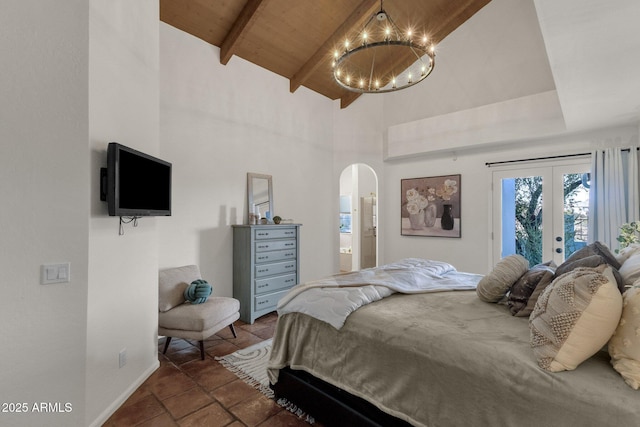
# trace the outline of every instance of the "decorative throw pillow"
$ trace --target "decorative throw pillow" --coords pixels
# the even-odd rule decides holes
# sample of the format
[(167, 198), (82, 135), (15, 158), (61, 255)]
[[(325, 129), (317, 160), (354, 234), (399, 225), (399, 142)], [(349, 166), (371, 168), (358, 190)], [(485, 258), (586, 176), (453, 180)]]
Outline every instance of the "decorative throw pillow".
[(522, 317), (528, 316), (533, 310), (533, 306), (529, 312), (524, 311), (533, 292), (541, 282), (548, 285), (552, 282), (555, 271), (555, 264), (551, 261), (546, 263), (536, 265), (530, 269), (522, 276), (518, 280), (511, 288), (507, 301), (511, 314), (515, 316)]
[(551, 286), (547, 287), (537, 302), (529, 321), (531, 346), (540, 367), (551, 372), (575, 369), (578, 365), (600, 350), (608, 341), (617, 327), (622, 310), (622, 297), (613, 278), (609, 268), (602, 266), (597, 269), (587, 268), (578, 268), (555, 279)]
[(623, 297), (623, 304), (622, 315), (618, 326), (613, 336), (609, 342), (608, 350), (611, 357), (611, 363), (616, 371), (620, 373), (628, 385), (637, 390), (640, 388), (640, 287), (633, 287), (626, 291)]
[(636, 280), (640, 279), (640, 253), (635, 253), (623, 262), (623, 263), (619, 270), (621, 276), (625, 285), (632, 285)]
[(184, 292), (184, 296), (185, 300), (190, 302), (193, 304), (200, 304), (205, 302), (212, 292), (212, 286), (206, 281), (202, 279), (198, 279), (193, 281), (192, 281), (190, 285), (186, 288)]
[(527, 272), (529, 265), (528, 260), (520, 255), (509, 255), (498, 262), (492, 271), (481, 279), (476, 288), (477, 294), (480, 299), (486, 302), (498, 302), (504, 297), (511, 287), (521, 276)]

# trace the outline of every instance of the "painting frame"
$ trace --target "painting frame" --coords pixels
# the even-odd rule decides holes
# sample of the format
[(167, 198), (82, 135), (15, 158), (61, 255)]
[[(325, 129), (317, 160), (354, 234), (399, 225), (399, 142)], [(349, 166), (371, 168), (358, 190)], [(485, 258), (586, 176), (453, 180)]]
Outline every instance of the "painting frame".
[(461, 174), (450, 174), (437, 176), (401, 179), (400, 215), (401, 235), (406, 236), (461, 238)]

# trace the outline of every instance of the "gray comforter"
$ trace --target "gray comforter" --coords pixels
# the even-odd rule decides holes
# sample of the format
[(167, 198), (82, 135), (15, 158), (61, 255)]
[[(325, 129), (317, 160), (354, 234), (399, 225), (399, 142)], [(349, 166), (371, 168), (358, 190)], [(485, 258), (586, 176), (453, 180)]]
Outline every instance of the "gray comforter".
[(349, 316), (343, 328), (338, 330), (323, 322), (299, 313), (287, 314), (279, 318), (268, 372), (271, 383), (277, 382), (278, 370), (286, 366), (307, 371), (317, 377), (371, 402), (381, 409), (416, 426), (515, 426), (519, 427), (562, 426), (640, 426), (640, 393), (630, 388), (610, 365), (608, 354), (603, 351), (582, 364), (574, 371), (550, 373), (538, 368), (529, 344), (528, 318), (511, 317), (506, 306), (481, 302), (472, 290), (411, 295), (396, 294), (361, 308)]

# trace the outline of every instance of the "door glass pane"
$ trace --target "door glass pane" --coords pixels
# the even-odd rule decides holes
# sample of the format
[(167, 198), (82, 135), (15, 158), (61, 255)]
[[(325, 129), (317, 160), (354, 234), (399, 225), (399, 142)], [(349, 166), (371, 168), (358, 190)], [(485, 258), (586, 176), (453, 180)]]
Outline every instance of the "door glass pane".
[(530, 265), (535, 265), (542, 262), (542, 235), (543, 227), (542, 208), (543, 184), (541, 176), (531, 176), (502, 179), (502, 210), (501, 214), (502, 220), (502, 257), (517, 253), (528, 259)]
[(587, 245), (588, 223), (589, 199), (589, 191), (588, 174), (577, 173), (563, 174), (564, 196), (564, 236), (565, 246), (564, 248), (565, 258), (569, 257), (572, 253)]

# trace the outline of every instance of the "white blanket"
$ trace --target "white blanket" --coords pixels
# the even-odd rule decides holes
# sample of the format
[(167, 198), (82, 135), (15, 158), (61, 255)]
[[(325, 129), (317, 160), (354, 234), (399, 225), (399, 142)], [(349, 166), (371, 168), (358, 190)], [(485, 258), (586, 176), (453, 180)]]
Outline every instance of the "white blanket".
[(303, 313), (328, 323), (337, 329), (341, 328), (349, 315), (358, 308), (396, 293), (422, 293), (455, 290), (474, 290), (482, 275), (458, 272), (452, 265), (444, 262), (413, 258), (409, 258), (391, 264), (333, 276), (295, 286), (278, 304), (278, 315), (296, 312)]

